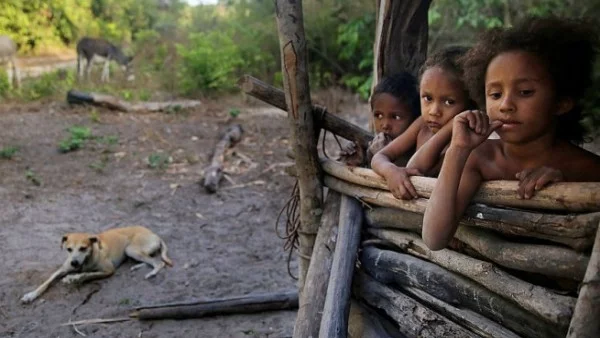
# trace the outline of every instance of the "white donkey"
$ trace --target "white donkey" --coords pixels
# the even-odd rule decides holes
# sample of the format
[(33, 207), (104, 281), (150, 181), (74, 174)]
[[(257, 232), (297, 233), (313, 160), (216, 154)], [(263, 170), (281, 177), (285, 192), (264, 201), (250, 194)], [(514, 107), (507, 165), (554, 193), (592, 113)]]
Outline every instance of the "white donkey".
[(13, 78), (17, 79), (16, 80), (16, 86), (19, 87), (21, 82), (20, 73), (17, 67), (16, 61), (17, 51), (17, 47), (14, 41), (9, 37), (4, 35), (0, 35), (0, 65), (6, 64), (10, 66), (6, 69), (8, 77), (9, 85), (11, 88), (13, 84)]
[(78, 43), (76, 47), (77, 53), (77, 65), (78, 77), (83, 77), (83, 70), (80, 66), (84, 58), (86, 62), (85, 71), (88, 78), (91, 69), (90, 65), (94, 62), (104, 62), (104, 66), (101, 77), (101, 81), (109, 81), (109, 66), (111, 61), (117, 62), (124, 70), (128, 81), (134, 80), (131, 64), (133, 57), (125, 55), (121, 50), (121, 49), (104, 39), (97, 38), (83, 37)]

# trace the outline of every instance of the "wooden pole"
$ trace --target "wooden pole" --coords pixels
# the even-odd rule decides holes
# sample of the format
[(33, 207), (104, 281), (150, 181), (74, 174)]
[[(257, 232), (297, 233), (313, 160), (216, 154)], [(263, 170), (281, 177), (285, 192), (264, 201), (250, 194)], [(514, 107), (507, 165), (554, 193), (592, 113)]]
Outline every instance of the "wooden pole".
[(311, 254), (321, 217), (323, 200), (320, 167), (317, 150), (317, 136), (313, 120), (308, 75), (306, 43), (303, 22), (302, 1), (276, 0), (275, 5), (280, 44), (286, 103), (291, 130), (291, 144), (295, 154), (297, 178), (299, 183), (300, 197), (299, 261), (299, 291), (302, 292)]
[(321, 317), (327, 291), (327, 287), (329, 280), (338, 231), (338, 224), (340, 212), (341, 196), (337, 191), (329, 190), (327, 196), (323, 215), (316, 239), (312, 257), (306, 278), (301, 302), (303, 306), (299, 308), (293, 334), (294, 337), (317, 337), (321, 321)]
[(600, 337), (600, 229), (596, 234), (595, 240), (591, 256), (580, 291), (568, 332), (567, 338), (595, 338)]
[[(521, 208), (555, 210), (577, 212), (600, 210), (600, 194), (596, 193), (600, 190), (600, 182), (567, 182), (555, 183), (537, 192), (533, 198), (525, 200), (517, 199), (516, 194), (518, 187), (518, 181), (490, 181), (482, 184), (480, 189), (473, 198), (473, 202)], [(325, 173), (362, 186), (388, 190), (388, 186), (384, 178), (380, 176), (370, 169), (350, 166), (328, 159), (321, 159), (321, 164)], [(414, 176), (410, 178), (420, 197), (429, 198), (438, 179), (427, 177)]]
[[(354, 142), (362, 148), (366, 149), (369, 143), (373, 138), (371, 133), (339, 117), (328, 112), (326, 108), (314, 104), (312, 107), (313, 118), (316, 126), (332, 132), (337, 135)], [(264, 102), (272, 105), (283, 110), (287, 111), (287, 105), (285, 99), (285, 95), (282, 90), (265, 83), (249, 75), (245, 75), (239, 79), (238, 84), (242, 91)]]
[(348, 319), (350, 308), (350, 299), (352, 279), (360, 238), (361, 227), (363, 219), (362, 207), (358, 200), (351, 197), (343, 195), (341, 201), (338, 236), (331, 269), (331, 273), (328, 286), (319, 333), (319, 338), (325, 338), (336, 337), (343, 338), (347, 336), (348, 330)]
[(372, 247), (367, 247), (362, 250), (360, 258), (361, 266), (366, 272), (380, 282), (389, 285), (397, 285), (401, 287), (415, 287), (449, 304), (459, 304), (464, 308), (468, 308), (502, 324), (511, 330), (526, 337), (546, 338), (555, 337), (563, 337), (566, 332), (566, 327), (562, 330), (546, 321), (533, 315), (512, 302), (494, 293), (475, 282), (445, 269), (435, 264), (427, 262), (412, 256), (388, 250), (382, 250)]
[(503, 271), (493, 264), (447, 249), (431, 252), (418, 235), (402, 231), (370, 228), (368, 232), (378, 238), (386, 240), (394, 244), (406, 252), (434, 263), (477, 282), (492, 291), (511, 300), (530, 312), (564, 328), (568, 327), (575, 303), (575, 298), (555, 293), (543, 287), (532, 284), (519, 279)]
[(240, 297), (227, 298), (181, 303), (162, 304), (137, 308), (129, 316), (143, 320), (170, 319), (179, 319), (198, 318), (216, 315), (247, 313), (255, 313), (265, 311), (294, 309), (298, 307), (298, 292), (287, 292), (271, 294), (266, 294), (248, 295)]

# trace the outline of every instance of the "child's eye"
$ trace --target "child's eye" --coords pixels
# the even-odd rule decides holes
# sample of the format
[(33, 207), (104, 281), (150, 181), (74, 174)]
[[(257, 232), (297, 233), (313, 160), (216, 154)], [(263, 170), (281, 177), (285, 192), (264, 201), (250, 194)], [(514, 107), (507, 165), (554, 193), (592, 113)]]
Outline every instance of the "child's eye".
[(448, 99), (444, 101), (444, 104), (449, 106), (455, 104), (456, 101), (451, 99)]
[(491, 92), (493, 93), (489, 93), (488, 96), (494, 100), (500, 99), (501, 95), (501, 93), (495, 92)]
[(403, 118), (399, 115), (395, 115), (392, 117), (396, 120), (400, 120)]
[(521, 96), (529, 96), (533, 95), (534, 91), (535, 90), (522, 90), (519, 92)]
[(383, 114), (379, 113), (375, 113), (374, 116), (376, 119), (381, 119), (383, 118)]
[(431, 102), (432, 101), (432, 97), (428, 95), (424, 95), (423, 97), (422, 95), (423, 100), (427, 102)]

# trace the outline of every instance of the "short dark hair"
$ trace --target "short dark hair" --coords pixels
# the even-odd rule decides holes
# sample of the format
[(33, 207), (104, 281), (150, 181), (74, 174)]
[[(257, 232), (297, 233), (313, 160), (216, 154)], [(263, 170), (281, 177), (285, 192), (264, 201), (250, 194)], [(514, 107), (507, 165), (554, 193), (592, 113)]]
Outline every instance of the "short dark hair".
[(376, 99), (377, 95), (384, 93), (390, 94), (403, 102), (410, 107), (413, 117), (417, 118), (420, 114), (420, 101), (417, 81), (414, 75), (407, 72), (401, 72), (383, 78), (374, 88), (371, 98), (371, 108), (373, 108), (373, 103)]
[(469, 47), (459, 46), (450, 46), (437, 51), (430, 56), (426, 60), (419, 70), (419, 78), (421, 78), (424, 72), (428, 69), (437, 67), (454, 74), (464, 87), (465, 95), (467, 99), (466, 105), (466, 109), (476, 109), (477, 105), (476, 101), (472, 99), (465, 83), (465, 76), (463, 66), (460, 60), (468, 51)]
[(552, 17), (543, 18), (527, 18), (511, 29), (493, 29), (482, 34), (476, 44), (461, 60), (466, 71), (465, 80), (471, 94), (481, 106), (485, 106), (485, 80), (487, 68), (491, 61), (498, 55), (504, 52), (515, 51), (525, 51), (538, 57), (544, 64), (550, 74), (558, 98), (572, 98), (576, 103), (572, 110), (558, 117), (557, 137), (579, 145), (584, 141), (585, 130), (580, 122), (582, 118), (582, 99), (586, 90), (592, 83), (593, 66), (598, 46), (598, 36), (591, 22), (583, 19), (571, 19)]

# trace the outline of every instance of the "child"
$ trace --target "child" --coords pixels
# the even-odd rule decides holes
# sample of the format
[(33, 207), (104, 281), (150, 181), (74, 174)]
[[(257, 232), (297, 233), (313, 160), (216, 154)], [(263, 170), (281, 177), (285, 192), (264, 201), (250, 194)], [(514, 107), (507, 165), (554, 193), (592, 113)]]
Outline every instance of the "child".
[[(516, 197), (529, 199), (538, 191), (552, 182), (567, 181), (600, 181), (600, 157), (577, 146), (583, 141), (584, 131), (579, 123), (581, 118), (581, 101), (584, 91), (590, 84), (597, 43), (597, 38), (591, 26), (580, 21), (552, 18), (533, 18), (509, 30), (494, 30), (487, 32), (464, 58), (467, 85), (475, 98), (486, 104), (487, 115), (477, 111), (465, 111), (454, 118), (451, 138), (437, 183), (425, 212), (422, 235), (425, 243), (432, 250), (442, 250), (453, 237), (460, 218), (482, 182), (489, 180), (520, 180)], [(489, 134), (496, 129), (500, 139), (486, 140)]]
[[(385, 178), (391, 192), (397, 198), (405, 199), (418, 198), (417, 194), (408, 177), (414, 175), (429, 174), (439, 168), (440, 155), (446, 144), (450, 141), (451, 131), (451, 125), (442, 128), (459, 113), (474, 106), (474, 102), (470, 99), (465, 85), (463, 81), (463, 71), (458, 62), (458, 58), (466, 53), (467, 48), (453, 47), (437, 52), (427, 59), (421, 69), (420, 83), (421, 115), (401, 136), (397, 138), (373, 157), (371, 164), (374, 171)], [(394, 163), (396, 159), (411, 152), (415, 147), (418, 149), (438, 131), (442, 131), (444, 135), (441, 139), (444, 144), (434, 153), (424, 154), (415, 160), (411, 159), (411, 164), (410, 168), (397, 167)]]
[[(407, 72), (401, 72), (388, 77), (383, 78), (376, 86), (373, 91), (371, 98), (371, 106), (376, 136), (371, 142), (367, 150), (367, 159), (369, 163), (373, 155), (405, 131), (418, 116), (419, 109), (419, 95), (417, 91), (417, 83), (415, 77)], [(351, 143), (340, 155), (347, 164), (356, 166), (365, 164), (364, 158), (364, 154), (358, 152), (355, 144)]]

